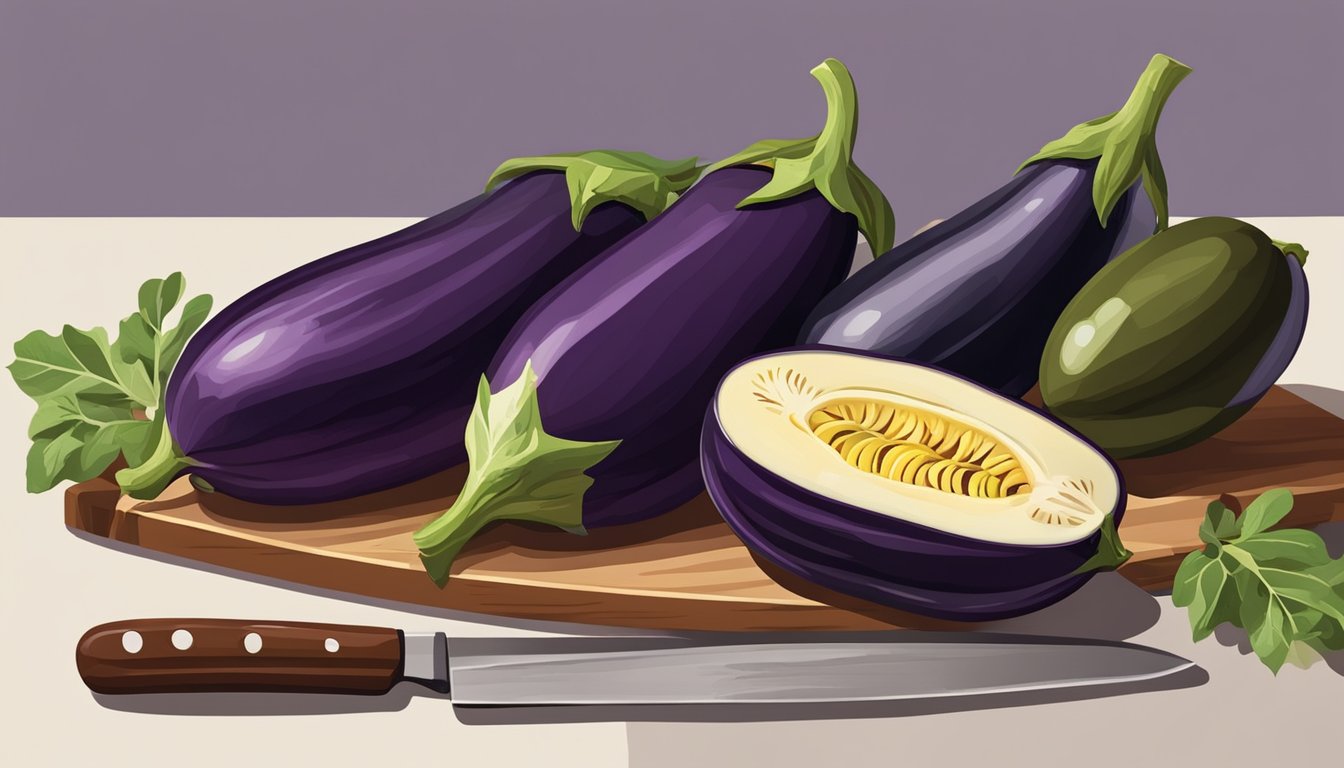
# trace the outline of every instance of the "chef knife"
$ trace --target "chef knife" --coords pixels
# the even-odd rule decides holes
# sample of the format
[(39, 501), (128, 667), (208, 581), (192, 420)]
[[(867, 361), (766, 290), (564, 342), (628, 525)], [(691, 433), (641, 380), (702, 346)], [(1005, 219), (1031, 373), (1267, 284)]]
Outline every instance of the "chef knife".
[(977, 633), (906, 632), (792, 636), (746, 633), (673, 636), (452, 638), (440, 633), (405, 633), (397, 629), (306, 623), (204, 619), (142, 619), (103, 624), (88, 631), (76, 647), (78, 672), (91, 690), (106, 694), (237, 691), (382, 694), (401, 681), (413, 681), (450, 696), (456, 706), (476, 706), (845, 702), (935, 698), (1141, 681), (1169, 675), (1194, 666), (1188, 660), (1157, 650), (1120, 642)]

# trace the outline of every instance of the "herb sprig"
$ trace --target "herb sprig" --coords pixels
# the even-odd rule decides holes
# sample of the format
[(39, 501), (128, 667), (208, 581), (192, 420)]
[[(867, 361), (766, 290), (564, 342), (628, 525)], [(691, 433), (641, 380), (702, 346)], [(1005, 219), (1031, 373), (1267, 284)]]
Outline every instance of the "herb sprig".
[(1276, 674), (1286, 661), (1305, 667), (1325, 652), (1344, 650), (1344, 558), (1331, 559), (1319, 534), (1303, 529), (1270, 530), (1292, 510), (1293, 498), (1287, 489), (1274, 489), (1261, 494), (1239, 515), (1223, 500), (1211, 502), (1198, 534), (1206, 546), (1187, 555), (1176, 573), (1172, 594), (1174, 605), (1187, 608), (1194, 641), (1207, 637), (1219, 624), (1228, 623), (1246, 629), (1254, 653)]
[(33, 442), (27, 457), (27, 490), (34, 493), (44, 492), (64, 480), (85, 481), (102, 473), (121, 455), (131, 467), (144, 462), (157, 443), (164, 422), (161, 411), (168, 378), (189, 337), (205, 322), (213, 302), (207, 294), (186, 301), (175, 324), (168, 318), (183, 296), (185, 281), (180, 271), (162, 279), (151, 279), (140, 285), (137, 312), (120, 321), (116, 340), (110, 342), (106, 328), (82, 330), (66, 324), (58, 335), (36, 329), (14, 344), (15, 361), (7, 366), (19, 388), (38, 404), (27, 433)]

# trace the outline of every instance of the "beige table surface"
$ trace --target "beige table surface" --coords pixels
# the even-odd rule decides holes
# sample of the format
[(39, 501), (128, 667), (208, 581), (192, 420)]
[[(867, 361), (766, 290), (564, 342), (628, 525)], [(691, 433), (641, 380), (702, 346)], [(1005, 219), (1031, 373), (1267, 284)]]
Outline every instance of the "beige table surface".
[[(80, 682), (73, 664), (74, 643), (87, 627), (128, 617), (207, 616), (361, 623), (474, 635), (585, 631), (584, 627), (510, 624), (473, 615), (429, 616), (295, 591), (138, 557), (77, 538), (63, 527), (60, 492), (29, 496), (24, 489), (25, 428), (33, 406), (6, 378), (0, 385), (0, 492), (8, 545), (0, 563), (0, 655), (5, 669), (0, 694), (0, 766), (389, 766), (421, 763), (458, 768), (506, 766), (782, 766), (991, 765), (1328, 765), (1343, 759), (1344, 659), (1337, 656), (1308, 670), (1285, 668), (1276, 678), (1246, 653), (1245, 637), (1225, 630), (1199, 644), (1191, 644), (1185, 614), (1164, 597), (1152, 598), (1114, 574), (1104, 574), (1063, 604), (1010, 624), (1012, 630), (1126, 637), (1185, 656), (1208, 671), (1203, 685), (1093, 699), (958, 711), (955, 705), (806, 721), (462, 724), (448, 702), (399, 694), (381, 699), (234, 699), (98, 702)], [(265, 279), (324, 254), (404, 226), (410, 219), (46, 219), (0, 219), (0, 336), (7, 365), (11, 343), (32, 329), (111, 324), (134, 309), (135, 289), (143, 279), (182, 269), (192, 292), (211, 292), (218, 308)], [(1274, 237), (1303, 242), (1313, 251), (1307, 268), (1313, 297), (1306, 341), (1280, 383), (1344, 416), (1344, 301), (1344, 217), (1251, 219)], [(1335, 523), (1326, 532), (1337, 552), (1344, 539)]]

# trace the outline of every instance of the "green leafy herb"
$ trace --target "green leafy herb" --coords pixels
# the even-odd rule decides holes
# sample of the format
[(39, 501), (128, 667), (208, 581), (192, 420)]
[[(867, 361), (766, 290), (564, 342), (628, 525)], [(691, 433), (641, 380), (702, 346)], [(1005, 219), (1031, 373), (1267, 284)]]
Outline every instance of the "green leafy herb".
[(121, 321), (116, 342), (111, 342), (104, 328), (81, 330), (67, 324), (56, 336), (37, 329), (14, 344), (15, 360), (7, 367), (21, 390), (38, 404), (27, 433), (33, 442), (27, 460), (27, 485), (29, 492), (44, 492), (64, 480), (83, 481), (99, 475), (121, 455), (133, 467), (147, 460), (163, 432), (162, 402), (168, 376), (191, 335), (198, 329), (210, 312), (211, 297), (200, 295), (186, 302), (175, 325), (168, 318), (181, 300), (186, 283), (179, 272), (164, 279), (147, 280), (139, 289), (139, 310)]
[(1304, 529), (1270, 530), (1292, 510), (1292, 495), (1286, 488), (1264, 492), (1239, 516), (1222, 500), (1211, 502), (1198, 534), (1207, 547), (1190, 553), (1178, 569), (1171, 594), (1175, 605), (1187, 608), (1194, 640), (1202, 640), (1223, 622), (1246, 629), (1252, 648), (1263, 663), (1276, 673), (1286, 661), (1305, 666), (1326, 652), (1344, 650), (1344, 558), (1331, 560), (1321, 537)]

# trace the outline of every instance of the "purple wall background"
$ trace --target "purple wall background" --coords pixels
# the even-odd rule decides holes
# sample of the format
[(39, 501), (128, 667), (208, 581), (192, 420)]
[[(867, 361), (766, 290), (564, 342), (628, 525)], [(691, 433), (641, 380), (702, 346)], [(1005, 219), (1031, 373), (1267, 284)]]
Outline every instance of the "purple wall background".
[(1160, 136), (1176, 214), (1344, 215), (1344, 45), (1344, 3), (1339, 0), (1128, 0), (1105, 3), (982, 0), (854, 1), (506, 2), (251, 0), (208, 2), (133, 0), (0, 0), (0, 215), (428, 215), (478, 191), (493, 165), (507, 156), (603, 146), (717, 158), (758, 138), (809, 135), (821, 125), (823, 100), (807, 69), (829, 54), (844, 59), (856, 76), (862, 101), (858, 159), (892, 199), (901, 232), (966, 205), (1003, 181), (1028, 154), (1075, 123), (1118, 107), (1152, 52), (1163, 51), (1195, 67), (1168, 107)]

